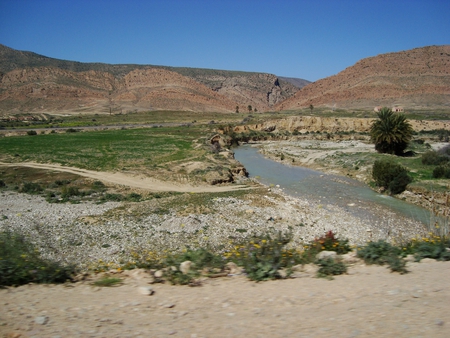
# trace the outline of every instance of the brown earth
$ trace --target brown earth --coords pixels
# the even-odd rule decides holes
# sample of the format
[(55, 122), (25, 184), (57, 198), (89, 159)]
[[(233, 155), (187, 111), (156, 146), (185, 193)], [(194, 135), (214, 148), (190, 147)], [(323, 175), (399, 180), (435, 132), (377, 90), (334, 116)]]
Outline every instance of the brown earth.
[(50, 164), (44, 164), (31, 162), (9, 163), (0, 162), (0, 166), (9, 167), (24, 167), (49, 170), (70, 173), (115, 185), (122, 186), (150, 191), (154, 191), (159, 192), (163, 191), (186, 192), (198, 193), (207, 192), (220, 192), (237, 190), (242, 189), (249, 189), (249, 186), (239, 185), (197, 185), (195, 186), (188, 183), (180, 183), (163, 181), (143, 175), (132, 175), (116, 172), (105, 172), (89, 170), (79, 168)]
[[(99, 113), (159, 110), (168, 110), (206, 112), (234, 112), (238, 105), (241, 112), (248, 111), (248, 104), (260, 111), (267, 111), (275, 104), (294, 94), (299, 88), (290, 81), (279, 80), (275, 75), (268, 74), (186, 68), (181, 68), (144, 65), (115, 65), (84, 63), (53, 59), (29, 52), (22, 52), (0, 45), (0, 111), (5, 115), (23, 113)], [(306, 83), (296, 81), (297, 85)]]
[[(307, 274), (294, 279), (254, 283), (239, 275), (205, 280), (200, 287), (174, 286), (163, 284), (148, 284), (151, 280), (150, 275), (141, 270), (132, 271), (113, 275), (124, 279), (123, 285), (109, 288), (94, 287), (91, 281), (62, 285), (28, 285), (0, 290), (0, 335), (4, 337), (244, 337), (428, 337), (442, 338), (450, 336), (448, 309), (450, 302), (450, 290), (447, 282), (450, 263), (426, 259), (419, 263), (408, 263), (409, 274), (390, 273), (386, 267), (372, 266), (357, 263), (350, 267), (347, 275), (336, 276), (334, 280), (319, 279)], [(150, 287), (154, 293), (145, 296)]]
[(300, 90), (292, 97), (276, 105), (274, 109), (283, 110), (293, 110), (312, 105), (342, 108), (367, 108), (372, 109), (376, 106), (401, 106), (409, 109), (418, 108), (442, 108), (447, 109), (450, 101), (450, 45), (418, 48), (401, 52), (384, 54), (360, 60), (354, 65), (345, 69), (336, 75), (320, 80), (308, 85)]

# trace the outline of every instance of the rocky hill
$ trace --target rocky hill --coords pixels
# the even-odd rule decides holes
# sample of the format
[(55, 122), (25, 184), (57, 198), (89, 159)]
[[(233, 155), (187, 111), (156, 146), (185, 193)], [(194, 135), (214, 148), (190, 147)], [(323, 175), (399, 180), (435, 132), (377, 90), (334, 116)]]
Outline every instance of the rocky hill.
[(316, 106), (325, 106), (341, 108), (367, 108), (372, 109), (377, 106), (401, 106), (406, 109), (421, 108), (450, 108), (450, 45), (443, 46), (431, 46), (393, 53), (379, 55), (361, 60), (354, 65), (333, 76), (312, 83), (303, 88), (290, 98), (276, 105), (275, 108), (279, 110), (293, 110), (311, 105)]
[(187, 68), (181, 68), (145, 65), (114, 65), (99, 63), (82, 63), (55, 59), (29, 52), (19, 51), (0, 45), (0, 113), (4, 115), (16, 113), (40, 112), (79, 113), (85, 112), (98, 113), (152, 110), (177, 110), (234, 112), (238, 105), (243, 112), (250, 105), (260, 111), (270, 110), (276, 104), (293, 95), (306, 80), (299, 79), (297, 84), (282, 80), (270, 74)]

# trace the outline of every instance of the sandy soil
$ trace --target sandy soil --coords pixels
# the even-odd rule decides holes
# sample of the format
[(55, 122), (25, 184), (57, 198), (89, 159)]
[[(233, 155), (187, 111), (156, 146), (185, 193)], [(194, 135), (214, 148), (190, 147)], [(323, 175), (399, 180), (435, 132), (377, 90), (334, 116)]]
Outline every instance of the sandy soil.
[(150, 177), (142, 176), (133, 176), (121, 173), (95, 171), (66, 166), (28, 162), (10, 163), (0, 162), (0, 166), (7, 166), (12, 167), (17, 166), (51, 170), (76, 174), (81, 176), (103, 181), (103, 182), (117, 185), (121, 185), (133, 188), (137, 188), (145, 190), (154, 191), (195, 192), (195, 193), (208, 192), (219, 192), (236, 190), (241, 189), (249, 189), (249, 187), (242, 185), (229, 185), (225, 186), (213, 185), (194, 186), (187, 184), (179, 184), (172, 182), (161, 181)]
[[(233, 276), (206, 280), (200, 287), (174, 286), (163, 284), (147, 285), (147, 279), (142, 273), (125, 279), (124, 285), (109, 288), (92, 286), (89, 282), (54, 286), (30, 285), (0, 290), (0, 334), (7, 337), (244, 337), (450, 337), (450, 321), (448, 313), (450, 301), (450, 289), (448, 285), (450, 262), (439, 262), (427, 259), (419, 263), (408, 263), (409, 273), (405, 275), (390, 272), (386, 267), (358, 265), (350, 267), (347, 275), (337, 276), (333, 281), (310, 277), (255, 283), (242, 276)], [(152, 287), (154, 295), (142, 295), (142, 287)]]

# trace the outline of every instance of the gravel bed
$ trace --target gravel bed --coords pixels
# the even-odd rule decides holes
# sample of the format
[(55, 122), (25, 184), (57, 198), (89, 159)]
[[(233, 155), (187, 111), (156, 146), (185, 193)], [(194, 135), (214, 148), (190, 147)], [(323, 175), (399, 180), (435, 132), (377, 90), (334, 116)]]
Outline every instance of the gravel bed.
[[(296, 246), (322, 235), (327, 231), (331, 230), (343, 238), (348, 238), (351, 244), (362, 244), (368, 240), (410, 238), (424, 233), (424, 225), (380, 209), (378, 220), (372, 224), (367, 224), (362, 220), (353, 216), (344, 209), (331, 205), (323, 205), (299, 198), (284, 195), (281, 190), (268, 189), (267, 195), (257, 197), (257, 201), (253, 201), (250, 197), (245, 200), (232, 197), (213, 199), (208, 207), (210, 212), (201, 214), (180, 215), (178, 210), (170, 210), (165, 213), (152, 213), (150, 206), (155, 200), (136, 203), (111, 202), (100, 204), (89, 202), (77, 204), (48, 204), (43, 197), (8, 191), (0, 193), (0, 230), (12, 230), (22, 234), (38, 247), (44, 257), (52, 260), (74, 264), (83, 268), (102, 260), (106, 262), (117, 263), (131, 260), (130, 251), (135, 250), (180, 250), (184, 248), (206, 247), (218, 251), (226, 249), (230, 242), (246, 238), (254, 233), (263, 234), (272, 231), (292, 231), (294, 238), (292, 245)], [(142, 210), (135, 215), (130, 210)]]

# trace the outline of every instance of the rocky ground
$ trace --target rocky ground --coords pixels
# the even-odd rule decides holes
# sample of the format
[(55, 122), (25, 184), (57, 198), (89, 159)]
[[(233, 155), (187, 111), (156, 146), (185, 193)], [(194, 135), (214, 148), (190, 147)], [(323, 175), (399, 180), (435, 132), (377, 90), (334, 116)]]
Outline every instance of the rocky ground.
[[(302, 337), (448, 337), (450, 332), (447, 314), (450, 294), (446, 283), (450, 264), (426, 259), (420, 263), (408, 262), (409, 275), (390, 273), (386, 267), (367, 266), (358, 261), (354, 262), (346, 275), (336, 277), (333, 281), (315, 278), (315, 271), (304, 271), (287, 280), (258, 283), (248, 281), (244, 275), (231, 274), (226, 277), (204, 280), (201, 287), (173, 286), (166, 284), (154, 284), (150, 274), (140, 270), (116, 274), (124, 280), (122, 285), (110, 288), (92, 286), (93, 276), (84, 281), (62, 285), (30, 285), (0, 290), (0, 334), (6, 337), (236, 337), (242, 336), (271, 337), (297, 336)], [(295, 246), (308, 241), (331, 230), (354, 244), (362, 244), (368, 240), (405, 238), (423, 234), (425, 230), (422, 225), (382, 210), (377, 210), (379, 221), (369, 225), (349, 213), (346, 209), (309, 200), (287, 196), (278, 188), (258, 187), (239, 196), (215, 197), (194, 206), (190, 198), (198, 195), (188, 192), (159, 199), (152, 199), (136, 203), (128, 202), (97, 204), (90, 202), (75, 204), (50, 204), (42, 197), (7, 191), (0, 192), (0, 230), (8, 229), (21, 232), (39, 248), (44, 257), (62, 262), (75, 264), (84, 270), (100, 261), (115, 263), (128, 259), (130, 248), (145, 250), (180, 250), (186, 245), (215, 248), (232, 238), (241, 239), (253, 232), (264, 233), (271, 230), (293, 231)], [(350, 200), (347, 208), (360, 208)], [(321, 156), (311, 150), (311, 156)]]
[[(97, 204), (90, 202), (75, 204), (50, 204), (42, 197), (7, 191), (1, 192), (2, 203), (0, 207), (0, 230), (8, 229), (21, 233), (38, 247), (44, 257), (86, 268), (100, 261), (116, 264), (132, 259), (131, 250), (147, 251), (180, 250), (187, 247), (206, 247), (217, 249), (229, 243), (231, 237), (235, 240), (243, 239), (255, 233), (264, 234), (273, 231), (293, 232), (293, 245), (301, 245), (323, 235), (330, 230), (354, 244), (362, 244), (369, 240), (411, 238), (425, 233), (424, 225), (383, 209), (378, 210), (378, 218), (373, 224), (367, 224), (363, 220), (352, 215), (348, 210), (332, 205), (324, 205), (316, 202), (284, 195), (280, 189), (266, 188), (237, 197), (215, 197), (201, 206), (185, 205), (183, 201), (189, 201), (188, 196), (179, 196), (169, 197), (167, 201), (155, 199), (134, 203), (129, 202)], [(357, 203), (350, 203), (347, 208), (361, 208)], [(162, 207), (168, 209), (161, 211)]]

